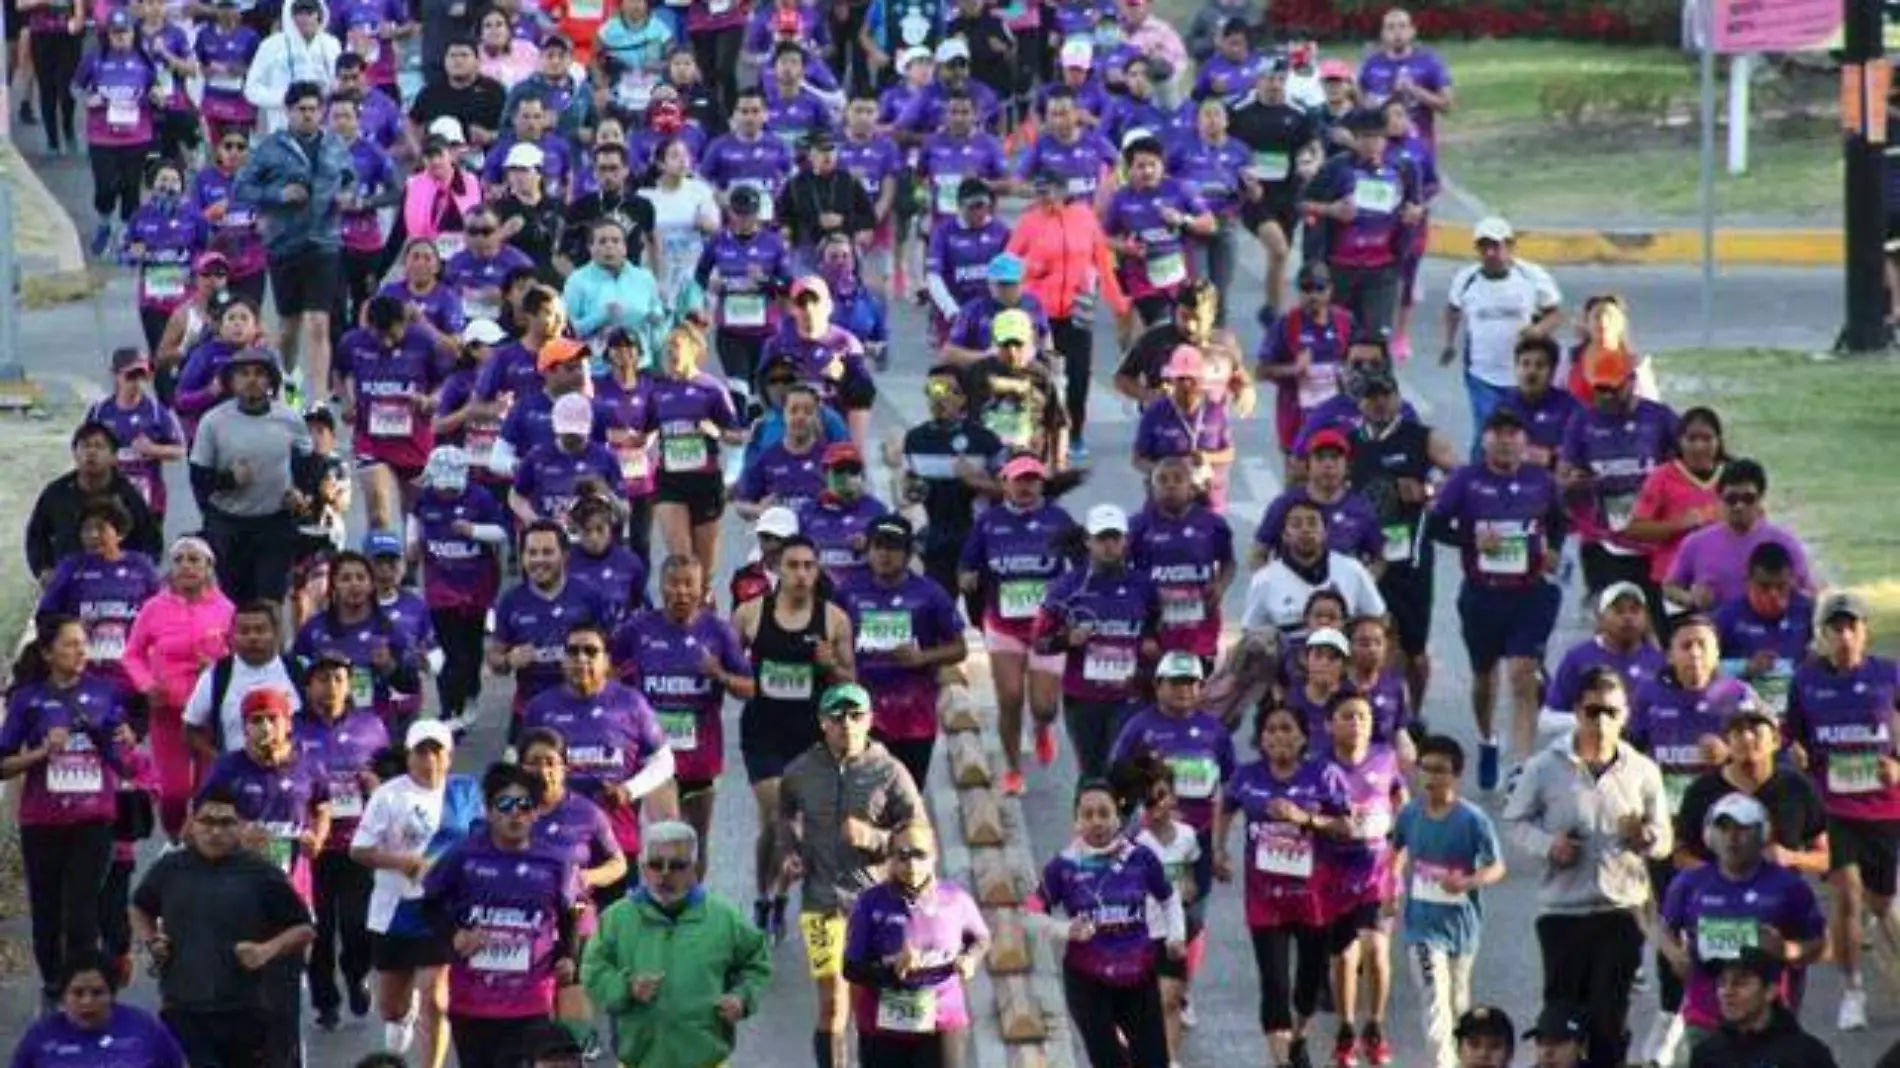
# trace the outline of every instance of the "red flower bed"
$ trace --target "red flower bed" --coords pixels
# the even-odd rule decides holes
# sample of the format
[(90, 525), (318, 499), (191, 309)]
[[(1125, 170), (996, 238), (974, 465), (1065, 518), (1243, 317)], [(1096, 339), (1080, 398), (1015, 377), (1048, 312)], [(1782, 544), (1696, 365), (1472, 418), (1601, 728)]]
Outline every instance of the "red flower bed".
[[(1674, 44), (1679, 39), (1680, 7), (1677, 0), (1596, 0), (1586, 3), (1569, 0), (1430, 0), (1408, 5), (1422, 39), (1556, 37), (1633, 43)], [(1382, 15), (1393, 3), (1382, 0), (1270, 0), (1268, 22), (1285, 35), (1335, 40), (1368, 40), (1376, 37)]]

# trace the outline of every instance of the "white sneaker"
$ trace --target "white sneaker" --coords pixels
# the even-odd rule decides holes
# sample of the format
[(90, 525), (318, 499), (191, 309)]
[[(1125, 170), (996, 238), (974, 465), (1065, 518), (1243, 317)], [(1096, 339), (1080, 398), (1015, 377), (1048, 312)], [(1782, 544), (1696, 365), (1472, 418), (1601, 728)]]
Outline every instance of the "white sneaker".
[(1184, 996), (1179, 1011), (1179, 1019), (1183, 1028), (1192, 1029), (1198, 1025), (1198, 1019), (1194, 1011), (1192, 1000)]
[(1868, 1029), (1865, 992), (1863, 988), (1850, 987), (1843, 990), (1837, 1016), (1837, 1029), (1844, 1032), (1861, 1031)]
[(1669, 1068), (1676, 1063), (1685, 1034), (1685, 1022), (1680, 1014), (1658, 1015), (1652, 1024), (1651, 1033), (1652, 1043), (1648, 1045), (1645, 1055), (1645, 1063), (1661, 1068)]

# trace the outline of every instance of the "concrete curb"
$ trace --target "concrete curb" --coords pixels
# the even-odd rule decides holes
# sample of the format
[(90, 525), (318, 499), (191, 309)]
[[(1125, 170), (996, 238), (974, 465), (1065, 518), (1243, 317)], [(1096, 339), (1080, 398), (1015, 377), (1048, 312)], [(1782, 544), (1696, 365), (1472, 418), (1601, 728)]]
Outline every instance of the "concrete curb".
[[(1516, 226), (1516, 251), (1520, 256), (1544, 266), (1579, 265), (1682, 266), (1701, 264), (1703, 240), (1699, 229), (1617, 230), (1545, 230)], [(1837, 229), (1718, 229), (1715, 234), (1715, 261), (1722, 266), (1834, 267), (1845, 261), (1844, 233)], [(1471, 222), (1434, 219), (1427, 247), (1428, 255), (1462, 261), (1471, 259), (1475, 239)]]

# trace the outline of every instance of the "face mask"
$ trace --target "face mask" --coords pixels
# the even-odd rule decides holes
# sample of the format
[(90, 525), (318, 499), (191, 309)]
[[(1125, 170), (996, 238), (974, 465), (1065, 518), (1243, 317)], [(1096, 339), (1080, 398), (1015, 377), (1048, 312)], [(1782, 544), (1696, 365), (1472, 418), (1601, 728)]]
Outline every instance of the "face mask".
[(862, 479), (862, 474), (833, 471), (826, 474), (827, 488), (832, 492), (841, 496), (855, 496), (859, 493)]

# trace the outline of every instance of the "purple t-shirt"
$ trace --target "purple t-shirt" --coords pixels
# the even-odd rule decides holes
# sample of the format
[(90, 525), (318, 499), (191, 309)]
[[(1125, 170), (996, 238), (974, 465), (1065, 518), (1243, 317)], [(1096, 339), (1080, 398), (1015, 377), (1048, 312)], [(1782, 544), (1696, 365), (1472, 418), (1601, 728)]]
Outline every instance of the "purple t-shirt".
[[(190, 193), (192, 203), (211, 229), (207, 247), (225, 255), (229, 260), (232, 279), (247, 278), (263, 272), (268, 264), (256, 206), (235, 198), (235, 174), (227, 174), (213, 164), (198, 171), (194, 178)], [(214, 223), (205, 215), (206, 211), (221, 203), (226, 205), (223, 217)]]
[(1098, 982), (1117, 987), (1135, 986), (1152, 976), (1155, 962), (1154, 936), (1147, 924), (1147, 899), (1167, 902), (1176, 892), (1160, 860), (1147, 848), (1121, 838), (1107, 852), (1083, 851), (1072, 844), (1046, 863), (1037, 895), (1051, 912), (1059, 910), (1074, 920), (1086, 920), (1095, 926), (1092, 937), (1085, 941), (1068, 941), (1065, 946), (1064, 965)]
[[(1102, 702), (1131, 701), (1138, 695), (1141, 678), (1141, 642), (1155, 633), (1160, 615), (1160, 600), (1153, 586), (1138, 572), (1128, 567), (1112, 572), (1076, 567), (1049, 584), (1036, 627), (1038, 637), (1055, 636), (1055, 648), (1064, 650), (1063, 694), (1072, 699)], [(1093, 628), (1088, 641), (1079, 647), (1067, 648), (1066, 630), (1085, 622)]]
[(1390, 837), (1402, 798), (1405, 780), (1393, 748), (1374, 743), (1362, 761), (1350, 766), (1341, 761), (1335, 749), (1324, 759), (1324, 774), (1338, 782), (1337, 791), (1345, 797), (1346, 811), (1329, 813), (1348, 817), (1350, 838), (1324, 840), (1319, 851), (1320, 870), (1319, 886), (1325, 913), (1330, 919), (1351, 911), (1359, 905), (1383, 901), (1396, 893), (1391, 870), (1393, 852)]
[(677, 780), (693, 784), (715, 780), (724, 768), (723, 706), (726, 693), (704, 670), (704, 658), (710, 652), (728, 676), (750, 677), (753, 670), (731, 625), (710, 611), (702, 611), (684, 626), (674, 625), (662, 611), (644, 611), (619, 628), (613, 636), (612, 657), (625, 684), (638, 690), (652, 707), (675, 757)]
[(637, 429), (647, 433), (657, 433), (661, 480), (670, 475), (689, 475), (716, 474), (720, 469), (720, 441), (705, 434), (701, 424), (709, 420), (722, 430), (737, 427), (739, 422), (730, 394), (721, 381), (702, 371), (687, 380), (663, 378), (654, 381), (644, 423)]
[(994, 220), (979, 229), (965, 227), (959, 218), (947, 217), (932, 228), (926, 255), (926, 273), (940, 278), (961, 306), (988, 295), (988, 264), (1006, 248), (1010, 233), (1006, 226)]
[(1521, 390), (1515, 388), (1504, 391), (1497, 408), (1515, 412), (1525, 423), (1528, 443), (1551, 452), (1553, 461), (1562, 446), (1565, 433), (1572, 419), (1584, 409), (1582, 403), (1569, 390), (1552, 387), (1535, 400), (1526, 397)]
[(1064, 143), (1052, 134), (1039, 138), (1024, 155), (1016, 171), (1018, 179), (1028, 180), (1045, 173), (1053, 175), (1063, 183), (1070, 199), (1089, 199), (1095, 196), (1104, 174), (1114, 172), (1120, 162), (1114, 147), (1097, 132), (1079, 131), (1073, 142)]
[(655, 481), (651, 451), (645, 444), (634, 445), (638, 429), (646, 423), (648, 409), (652, 402), (654, 379), (643, 375), (630, 388), (612, 373), (594, 376), (593, 382), (596, 423), (604, 425), (608, 446), (618, 459), (622, 477), (621, 493), (630, 501), (650, 495), (654, 491)]
[(569, 453), (554, 443), (540, 445), (527, 454), (516, 471), (513, 489), (529, 502), (538, 516), (564, 523), (577, 500), (579, 483), (585, 479), (595, 479), (612, 492), (620, 486), (621, 472), (618, 460), (609, 449), (595, 441), (587, 441), (578, 453)]
[[(908, 948), (919, 957), (914, 969), (888, 989), (854, 984), (851, 989), (854, 1018), (859, 1034), (893, 1034), (905, 1038), (914, 1037), (921, 1028), (939, 1033), (967, 1028), (971, 1022), (962, 981), (954, 961), (970, 945), (987, 941), (990, 933), (973, 898), (958, 884), (938, 880), (932, 887), (929, 900), (912, 902), (887, 882), (877, 884), (858, 896), (848, 920), (844, 960), (878, 965)], [(920, 1003), (917, 994), (926, 990), (932, 995), (920, 1002), (934, 1007), (934, 1018), (928, 1021), (911, 1019)]]
[(788, 96), (781, 92), (775, 79), (767, 77), (761, 85), (767, 104), (766, 130), (778, 138), (795, 157), (802, 140), (814, 131), (831, 131), (833, 126), (829, 109), (817, 94), (801, 85), (797, 91)]
[(78, 617), (87, 632), (87, 670), (131, 687), (121, 662), (129, 633), (142, 605), (163, 589), (163, 580), (151, 559), (138, 552), (124, 552), (118, 560), (109, 562), (92, 554), (78, 554), (61, 560), (40, 598), (37, 614)]
[(320, 652), (341, 652), (352, 664), (350, 683), (352, 705), (357, 708), (370, 708), (386, 718), (399, 713), (398, 695), (383, 678), (379, 678), (372, 664), (373, 652), (380, 646), (386, 646), (394, 660), (402, 661), (418, 655), (407, 634), (378, 609), (372, 609), (367, 619), (354, 623), (346, 623), (333, 611), (318, 613), (306, 622), (292, 644), (291, 653), (302, 665), (312, 664)]
[[(478, 400), (491, 401), (501, 394), (511, 395), (517, 403), (535, 396), (545, 396), (544, 381), (537, 367), (537, 354), (520, 341), (516, 340), (497, 346), (478, 374), (474, 395)], [(451, 276), (451, 283), (465, 288), (471, 275), (485, 277), (488, 272), (479, 268), (469, 268), (470, 275)], [(450, 261), (452, 268), (462, 261), (465, 251)], [(490, 263), (497, 263), (508, 258), (503, 254)], [(500, 285), (499, 275), (494, 284)]]
[[(1814, 643), (1814, 606), (1810, 598), (1794, 593), (1779, 619), (1769, 619), (1756, 612), (1745, 594), (1718, 606), (1713, 617), (1720, 647), (1722, 671), (1748, 682), (1777, 718), (1785, 714), (1790, 686), (1797, 665), (1806, 658)], [(1776, 663), (1765, 672), (1757, 673), (1749, 667), (1749, 661), (1763, 651), (1774, 653)]]
[(1594, 667), (1607, 667), (1616, 671), (1623, 680), (1627, 691), (1633, 694), (1639, 688), (1659, 678), (1667, 663), (1663, 652), (1655, 645), (1646, 641), (1627, 654), (1610, 649), (1600, 637), (1592, 636), (1566, 651), (1548, 682), (1543, 702), (1545, 708), (1573, 715), (1582, 698), (1583, 676)]
[(625, 546), (615, 543), (604, 553), (596, 557), (577, 544), (571, 549), (567, 571), (571, 578), (594, 585), (606, 596), (615, 613), (615, 621), (625, 618), (635, 611), (649, 607), (647, 592), (648, 569), (644, 561)]
[(135, 245), (143, 247), (138, 262), (138, 301), (140, 308), (168, 314), (190, 299), (192, 274), (191, 261), (204, 248), (209, 236), (209, 229), (186, 200), (179, 199), (166, 204), (149, 201), (141, 206), (128, 226), (124, 241), (128, 247)]
[(568, 742), (569, 787), (596, 803), (606, 814), (622, 849), (632, 854), (640, 848), (639, 818), (632, 806), (617, 804), (605, 795), (605, 787), (626, 782), (669, 743), (656, 714), (638, 690), (610, 680), (601, 692), (590, 697), (579, 695), (567, 686), (553, 687), (539, 694), (523, 708), (522, 729), (552, 728)]
[(1743, 880), (1731, 880), (1714, 864), (1678, 873), (1668, 888), (1660, 911), (1665, 925), (1686, 944), (1693, 964), (1685, 985), (1684, 1020), (1691, 1028), (1714, 1029), (1722, 1024), (1715, 987), (1722, 962), (1739, 958), (1745, 950), (1759, 948), (1759, 926), (1771, 927), (1784, 939), (1793, 943), (1818, 939), (1826, 932), (1826, 921), (1813, 890), (1800, 875), (1776, 864), (1762, 862)]
[(244, 819), (261, 826), (270, 838), (267, 857), (288, 874), (301, 893), (307, 886), (307, 870), (312, 858), (305, 856), (299, 838), (311, 827), (316, 807), (331, 804), (329, 767), (305, 756), (293, 742), (289, 764), (281, 766), (264, 766), (244, 748), (220, 755), (200, 787), (199, 796), (217, 787), (232, 793), (238, 814)]
[(1186, 457), (1196, 452), (1210, 453), (1226, 450), (1234, 444), (1227, 404), (1203, 398), (1197, 410), (1192, 415), (1182, 411), (1172, 397), (1161, 397), (1152, 402), (1143, 410), (1136, 432), (1134, 452), (1137, 457), (1154, 460), (1176, 457)]
[(471, 483), (461, 495), (451, 497), (438, 490), (425, 489), (417, 500), (415, 515), (420, 524), (423, 559), (423, 591), (429, 608), (479, 614), (494, 602), (500, 579), (497, 547), (457, 533), (454, 526), (459, 522), (508, 528), (508, 520), (501, 506), (485, 488)]
[[(1308, 444), (1314, 436), (1325, 430), (1337, 429), (1349, 435), (1356, 433), (1364, 424), (1365, 420), (1356, 401), (1345, 395), (1336, 393), (1321, 402), (1305, 415), (1293, 445), (1294, 454), (1303, 457), (1307, 454)], [(1402, 401), (1400, 419), (1419, 422), (1417, 411), (1409, 401)]]
[(842, 500), (827, 493), (813, 500), (798, 513), (799, 532), (817, 546), (820, 565), (835, 585), (841, 585), (866, 568), (863, 554), (853, 543), (865, 535), (872, 521), (888, 513), (889, 509), (876, 498), (866, 495), (847, 505)]
[(201, 25), (192, 48), (204, 71), (204, 91), (200, 106), (206, 118), (220, 123), (247, 124), (255, 122), (256, 110), (243, 95), (243, 87), (251, 62), (262, 40), (253, 28), (240, 24), (228, 33), (213, 21)]
[[(155, 82), (154, 66), (142, 53), (135, 50), (124, 52), (93, 52), (81, 61), (70, 90), (81, 92), (86, 114), (85, 135), (89, 145), (105, 147), (124, 147), (148, 144), (154, 139), (155, 110), (148, 95)], [(94, 107), (88, 98), (94, 93), (102, 101)]]
[[(459, 297), (461, 314), (467, 322), (479, 319), (498, 320), (501, 312), (500, 290), (509, 274), (519, 269), (533, 269), (534, 263), (526, 254), (505, 243), (490, 257), (479, 256), (473, 249), (464, 249), (453, 256), (446, 264), (443, 275), (443, 285)], [(535, 385), (539, 385), (540, 377), (530, 358), (526, 367)], [(526, 392), (532, 384), (517, 383), (511, 387), (500, 388)]]
[(1602, 531), (1620, 532), (1627, 527), (1641, 488), (1651, 471), (1674, 457), (1678, 418), (1667, 406), (1638, 398), (1632, 411), (1623, 415), (1609, 415), (1587, 408), (1567, 425), (1560, 453), (1561, 462), (1589, 473), (1593, 480), (1581, 498), (1572, 501), (1588, 528), (1581, 532), (1586, 542), (1605, 541)]
[(1277, 553), (1280, 546), (1287, 514), (1295, 504), (1317, 504), (1323, 510), (1328, 548), (1363, 562), (1382, 559), (1385, 540), (1376, 511), (1362, 495), (1349, 489), (1335, 502), (1328, 504), (1316, 502), (1306, 487), (1295, 487), (1281, 494), (1270, 503), (1255, 534), (1255, 543)]
[(1218, 216), (1231, 217), (1238, 213), (1242, 174), (1252, 166), (1252, 153), (1238, 140), (1230, 136), (1217, 145), (1208, 143), (1196, 133), (1176, 142), (1167, 155), (1166, 170), (1197, 193), (1203, 203)]
[(1679, 808), (1688, 784), (1714, 767), (1704, 760), (1698, 741), (1705, 736), (1723, 737), (1727, 721), (1741, 711), (1759, 709), (1760, 701), (1745, 683), (1718, 674), (1706, 688), (1692, 689), (1680, 685), (1673, 671), (1666, 671), (1635, 689), (1626, 733), (1633, 744), (1658, 764), (1671, 814)]
[(22, 826), (63, 826), (92, 823), (112, 823), (117, 812), (117, 787), (127, 768), (127, 753), (111, 739), (114, 732), (126, 719), (118, 684), (102, 678), (84, 675), (73, 687), (61, 690), (50, 681), (19, 686), (8, 696), (6, 716), (0, 720), (0, 757), (13, 756), (27, 749), (40, 747), (51, 730), (59, 727), (69, 732), (67, 746), (24, 772), (17, 817)]
[(793, 172), (794, 156), (784, 141), (764, 133), (749, 142), (735, 133), (729, 133), (716, 138), (707, 146), (700, 164), (700, 175), (723, 193), (748, 185), (759, 193), (761, 201), (761, 218), (770, 223), (773, 217), (772, 206), (779, 191)]
[(1212, 829), (1215, 800), (1235, 773), (1236, 757), (1231, 735), (1214, 715), (1196, 711), (1181, 715), (1166, 713), (1156, 706), (1147, 706), (1126, 720), (1110, 751), (1110, 765), (1134, 758), (1139, 752), (1148, 751), (1172, 768), (1181, 819), (1198, 833)]
[(1037, 618), (1051, 583), (1069, 568), (1069, 562), (1054, 546), (1077, 524), (1061, 507), (1046, 502), (1041, 508), (1023, 513), (1006, 504), (987, 509), (977, 516), (960, 554), (959, 569), (980, 575), (984, 599), (984, 625), (1026, 643), (1032, 636)]
[(1894, 661), (1869, 655), (1851, 673), (1838, 670), (1827, 660), (1813, 657), (1797, 669), (1790, 690), (1783, 732), (1790, 742), (1802, 746), (1809, 759), (1809, 774), (1820, 790), (1828, 815), (1853, 819), (1883, 821), (1900, 820), (1900, 785), (1882, 786), (1878, 778), (1879, 761), (1894, 757), (1892, 725), (1900, 679)]
[(1705, 585), (1712, 591), (1717, 604), (1746, 595), (1749, 557), (1760, 544), (1775, 543), (1787, 549), (1793, 564), (1795, 585), (1800, 588), (1813, 587), (1804, 546), (1793, 533), (1764, 519), (1759, 521), (1747, 533), (1737, 534), (1727, 522), (1709, 524), (1691, 533), (1682, 541), (1666, 580), (1666, 584), (1688, 588)]
[(458, 336), (466, 323), (462, 307), (462, 299), (458, 289), (440, 282), (433, 285), (425, 292), (418, 292), (403, 278), (383, 284), (377, 295), (393, 298), (407, 307), (412, 306), (441, 332), (451, 336)]
[(44, 1015), (30, 1025), (19, 1039), (12, 1055), (12, 1068), (187, 1068), (186, 1057), (168, 1029), (151, 1014), (126, 1004), (115, 1004), (103, 1028), (96, 1030), (82, 1029), (61, 1012)]
[(111, 427), (121, 446), (118, 451), (118, 470), (136, 487), (155, 515), (165, 514), (168, 497), (160, 463), (139, 456), (130, 444), (141, 435), (158, 445), (182, 445), (185, 441), (182, 427), (176, 416), (149, 393), (130, 409), (121, 408), (114, 396), (95, 403), (86, 415), (86, 421), (102, 422)]
[(875, 206), (885, 180), (895, 180), (905, 169), (903, 153), (892, 139), (874, 136), (863, 141), (857, 141), (846, 135), (839, 142), (839, 167), (859, 180), (867, 195)]
[[(782, 236), (774, 229), (764, 229), (746, 237), (724, 228), (706, 243), (695, 273), (700, 284), (707, 287), (715, 275), (718, 279), (717, 324), (720, 331), (756, 337), (776, 328), (781, 315), (776, 296), (790, 286), (790, 252)], [(755, 268), (760, 278), (752, 278)]]
[[(444, 370), (433, 340), (419, 325), (406, 326), (394, 346), (366, 326), (351, 330), (343, 336), (337, 348), (336, 373), (350, 380), (356, 411), (354, 447), (358, 457), (373, 458), (406, 470), (420, 471), (434, 445), (431, 421), (411, 399), (433, 395)], [(448, 292), (438, 287), (434, 294), (442, 295)]]
[(293, 722), (292, 743), (298, 753), (299, 763), (320, 772), (327, 782), (331, 816), (331, 834), (324, 847), (326, 852), (346, 851), (372, 791), (364, 788), (364, 777), (376, 752), (392, 744), (384, 721), (369, 710), (347, 710), (337, 720), (326, 722), (309, 713), (300, 714)]
[(958, 188), (966, 178), (976, 178), (991, 182), (1001, 181), (1007, 174), (1007, 156), (999, 140), (987, 133), (976, 132), (965, 138), (956, 138), (947, 133), (934, 134), (926, 139), (920, 151), (916, 167), (917, 180), (928, 189), (932, 220), (956, 217), (959, 210)]
[(1225, 794), (1227, 808), (1243, 813), (1246, 832), (1240, 864), (1244, 867), (1245, 912), (1249, 928), (1260, 929), (1291, 925), (1314, 926), (1323, 914), (1316, 883), (1318, 841), (1309, 829), (1270, 818), (1268, 808), (1274, 799), (1285, 799), (1312, 817), (1345, 811), (1349, 803), (1339, 778), (1327, 774), (1323, 763), (1311, 760), (1302, 763), (1287, 780), (1277, 779), (1264, 759), (1240, 767), (1228, 782)]
[(460, 1015), (496, 1019), (544, 1018), (552, 1014), (556, 982), (554, 973), (561, 915), (575, 905), (582, 895), (577, 871), (567, 857), (546, 849), (502, 850), (486, 834), (478, 833), (460, 842), (429, 868), (424, 880), (425, 910), (449, 916), (458, 929), (479, 931), (485, 943), (469, 957), (457, 956), (449, 966), (450, 996)]
[(517, 715), (537, 695), (560, 685), (568, 629), (584, 622), (610, 627), (613, 612), (605, 597), (592, 585), (564, 579), (559, 589), (550, 593), (539, 590), (528, 580), (506, 590), (493, 607), (491, 640), (506, 648), (526, 645), (534, 649), (533, 663), (515, 671), (516, 693), (514, 705)]
[[(1453, 83), (1449, 70), (1439, 57), (1431, 51), (1414, 47), (1401, 56), (1394, 56), (1384, 51), (1377, 51), (1367, 56), (1361, 65), (1358, 82), (1367, 106), (1378, 106), (1396, 92), (1401, 75), (1408, 75), (1412, 83), (1436, 95), (1444, 93)], [(1408, 103), (1407, 111), (1419, 135), (1427, 141), (1435, 141), (1436, 112), (1420, 103)]]
[(798, 513), (815, 500), (826, 486), (820, 463), (824, 446), (823, 441), (815, 441), (804, 453), (794, 453), (781, 441), (764, 450), (744, 468), (734, 492), (735, 500), (757, 503), (769, 496), (778, 504)]
[(1165, 206), (1186, 217), (1199, 216), (1208, 209), (1191, 188), (1175, 178), (1163, 178), (1157, 186), (1146, 190), (1124, 185), (1113, 194), (1104, 218), (1104, 230), (1111, 239), (1135, 237), (1144, 245), (1141, 257), (1123, 256), (1117, 270), (1119, 279), (1131, 298), (1176, 293), (1189, 278), (1182, 232), (1163, 221), (1161, 209)]
[[(1524, 587), (1542, 580), (1548, 551), (1548, 519), (1559, 496), (1556, 481), (1548, 470), (1524, 465), (1507, 474), (1480, 463), (1460, 468), (1442, 485), (1433, 506), (1433, 514), (1457, 524), (1461, 558), (1467, 582), (1483, 586)], [(1495, 535), (1499, 542), (1490, 552), (1479, 551), (1478, 538), (1485, 533)]]
[(1130, 565), (1154, 587), (1160, 604), (1160, 618), (1156, 634), (1163, 652), (1186, 651), (1211, 658), (1217, 651), (1222, 622), (1219, 591), (1214, 581), (1220, 568), (1234, 566), (1233, 532), (1225, 519), (1199, 503), (1192, 504), (1181, 516), (1169, 516), (1152, 502), (1130, 520), (1127, 544)]
[(832, 600), (845, 610), (853, 627), (857, 680), (876, 695), (873, 723), (882, 737), (900, 740), (930, 739), (937, 731), (937, 702), (940, 690), (938, 667), (903, 667), (892, 660), (892, 651), (909, 644), (924, 650), (943, 646), (961, 634), (965, 625), (955, 603), (935, 581), (908, 572), (895, 584), (883, 584), (866, 568), (853, 571), (839, 582)]

